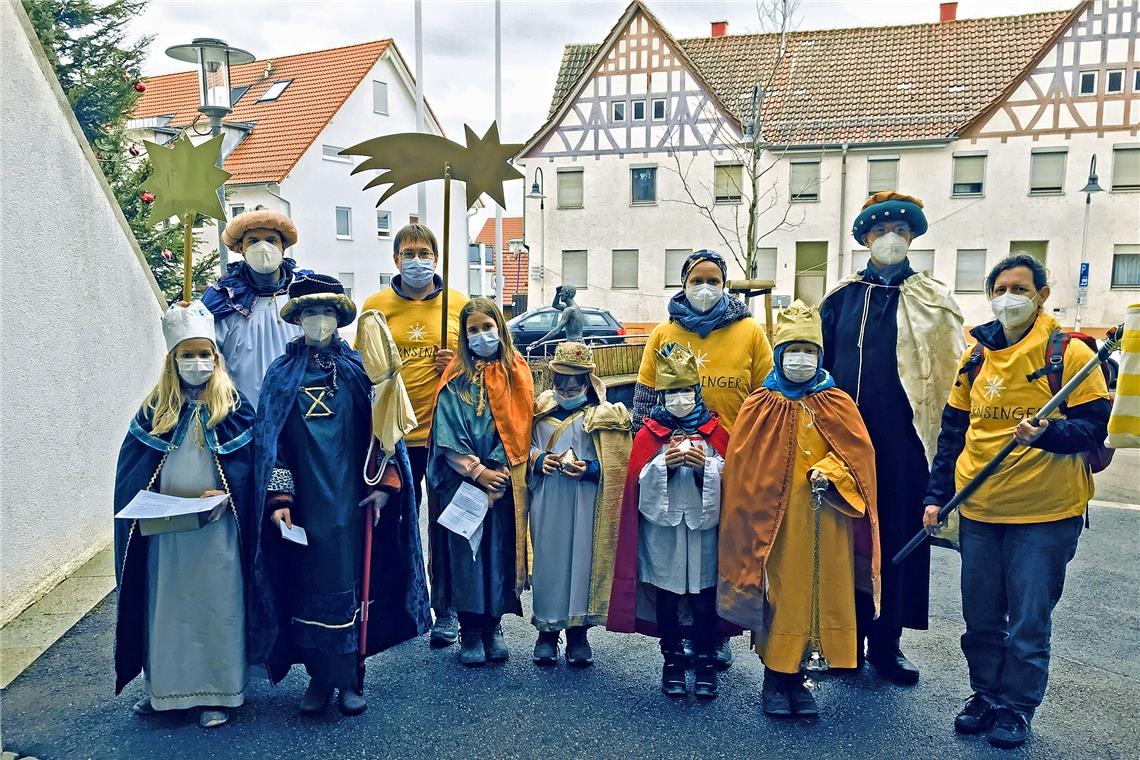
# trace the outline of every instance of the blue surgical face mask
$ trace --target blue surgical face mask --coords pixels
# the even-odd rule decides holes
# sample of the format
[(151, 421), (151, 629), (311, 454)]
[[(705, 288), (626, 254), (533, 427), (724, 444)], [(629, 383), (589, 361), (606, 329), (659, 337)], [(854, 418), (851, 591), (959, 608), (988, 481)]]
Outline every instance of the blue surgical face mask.
[(417, 289), (425, 287), (432, 279), (434, 275), (434, 261), (415, 258), (402, 264), (401, 273), (402, 279), (409, 287)]
[(494, 356), (498, 352), (500, 345), (500, 338), (496, 331), (491, 330), (467, 336), (468, 345), (471, 351), (478, 356), (484, 359), (488, 359)]
[(554, 398), (557, 404), (562, 409), (571, 411), (579, 408), (587, 402), (587, 395), (584, 389), (582, 391), (572, 396), (566, 397), (555, 391)]

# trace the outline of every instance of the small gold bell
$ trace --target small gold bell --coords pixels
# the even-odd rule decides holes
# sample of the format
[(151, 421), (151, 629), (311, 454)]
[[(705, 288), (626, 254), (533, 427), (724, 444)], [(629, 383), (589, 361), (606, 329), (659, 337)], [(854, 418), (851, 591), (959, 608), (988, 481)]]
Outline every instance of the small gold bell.
[(803, 660), (802, 667), (805, 671), (816, 672), (823, 672), (830, 669), (830, 665), (824, 656), (818, 651), (813, 651)]

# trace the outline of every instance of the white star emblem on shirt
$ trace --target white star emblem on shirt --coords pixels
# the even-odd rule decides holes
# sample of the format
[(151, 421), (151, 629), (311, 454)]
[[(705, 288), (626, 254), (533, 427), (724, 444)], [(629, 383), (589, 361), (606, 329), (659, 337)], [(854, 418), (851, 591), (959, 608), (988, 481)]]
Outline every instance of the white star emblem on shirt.
[(411, 326), (408, 331), (409, 339), (413, 341), (422, 342), (425, 340), (425, 326), (417, 322), (416, 324)]
[(693, 351), (691, 344), (687, 344), (692, 354), (693, 354), (698, 370), (703, 369), (707, 361), (708, 357), (707, 353), (699, 350)]
[(995, 377), (987, 380), (984, 387), (984, 393), (987, 399), (992, 401), (999, 397), (1004, 389), (1004, 381), (999, 377)]

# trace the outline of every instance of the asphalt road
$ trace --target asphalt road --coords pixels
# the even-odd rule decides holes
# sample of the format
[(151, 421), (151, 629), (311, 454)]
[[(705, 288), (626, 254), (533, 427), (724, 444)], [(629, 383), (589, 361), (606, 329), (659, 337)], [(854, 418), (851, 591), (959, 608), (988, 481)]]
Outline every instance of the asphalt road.
[(935, 549), (930, 631), (905, 633), (904, 649), (924, 673), (919, 686), (904, 689), (883, 683), (871, 672), (823, 677), (815, 691), (823, 714), (817, 722), (776, 722), (760, 712), (761, 666), (742, 638), (735, 640), (737, 662), (721, 679), (721, 696), (712, 703), (672, 702), (658, 692), (660, 659), (654, 640), (592, 631), (596, 665), (584, 671), (534, 668), (529, 657), (535, 634), (523, 618), (504, 621), (513, 656), (508, 664), (471, 671), (458, 664), (456, 648), (432, 651), (423, 637), (370, 659), (366, 688), (371, 707), (362, 717), (344, 718), (332, 707), (321, 718), (302, 718), (295, 710), (306, 680), (298, 668), (278, 687), (256, 681), (228, 726), (207, 732), (197, 727), (195, 712), (136, 718), (129, 708), (144, 693), (138, 680), (113, 697), (112, 653), (114, 596), (110, 596), (0, 694), (4, 750), (44, 758), (466, 758), (714, 758), (747, 757), (1132, 758), (1140, 757), (1140, 572), (1137, 558), (1140, 511), (1094, 507), (1054, 620), (1051, 682), (1030, 743), (1018, 751), (995, 751), (981, 737), (958, 737), (951, 720), (968, 694), (966, 670), (958, 645), (961, 626), (957, 554)]

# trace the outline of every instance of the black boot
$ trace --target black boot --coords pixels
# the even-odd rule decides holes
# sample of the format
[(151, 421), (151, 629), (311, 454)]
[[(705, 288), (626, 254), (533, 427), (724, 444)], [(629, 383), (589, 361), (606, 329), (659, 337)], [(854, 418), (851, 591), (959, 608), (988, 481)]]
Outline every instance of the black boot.
[(566, 654), (567, 662), (570, 667), (579, 668), (587, 667), (593, 663), (593, 653), (587, 638), (588, 626), (575, 626), (567, 629), (567, 637)]
[(661, 646), (664, 660), (661, 685), (662, 692), (672, 698), (683, 697), (686, 693), (686, 687), (683, 648), (678, 644), (674, 645), (667, 645), (663, 642)]
[(793, 674), (785, 677), (785, 686), (792, 713), (801, 717), (816, 717), (819, 713), (817, 703), (805, 683), (804, 673)]
[(711, 653), (701, 653), (696, 655), (694, 695), (701, 700), (710, 700), (716, 698), (718, 689), (716, 655)]
[(553, 666), (557, 663), (560, 637), (560, 631), (539, 631), (538, 638), (533, 653), (533, 660), (536, 666), (547, 667)]
[(487, 659), (485, 650), (482, 626), (477, 622), (478, 616), (473, 615), (469, 618), (466, 614), (462, 614), (460, 621), (459, 639), (460, 643), (460, 657), (462, 664), (468, 667), (480, 667), (484, 665)]
[(431, 628), (429, 640), (431, 648), (443, 648), (455, 643), (458, 637), (459, 624), (455, 612), (451, 611), (435, 612), (435, 621)]
[(509, 660), (509, 650), (506, 643), (499, 618), (491, 618), (486, 621), (486, 626), (483, 633), (483, 641), (486, 660), (497, 664)]
[(901, 653), (900, 642), (898, 638), (885, 641), (872, 638), (866, 658), (882, 677), (898, 685), (913, 685), (919, 683), (919, 670)]
[(300, 712), (304, 715), (314, 715), (322, 711), (327, 705), (331, 697), (333, 691), (332, 687), (328, 687), (318, 684), (311, 679), (309, 684), (304, 692), (299, 706)]
[(765, 667), (762, 689), (762, 708), (765, 713), (774, 717), (787, 717), (792, 714), (790, 700), (785, 688), (784, 683), (786, 676), (782, 674)]
[(367, 702), (363, 695), (352, 688), (348, 689), (343, 688), (339, 689), (338, 702), (339, 709), (342, 714), (348, 716), (354, 716), (362, 714), (367, 708)]

